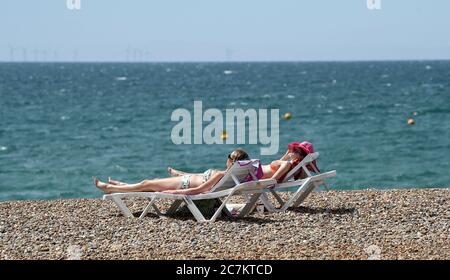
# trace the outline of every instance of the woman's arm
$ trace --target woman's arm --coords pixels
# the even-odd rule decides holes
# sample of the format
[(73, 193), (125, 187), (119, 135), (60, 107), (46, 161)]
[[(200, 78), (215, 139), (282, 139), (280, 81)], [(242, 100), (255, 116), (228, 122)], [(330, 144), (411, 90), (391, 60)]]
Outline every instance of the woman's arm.
[(283, 161), (280, 166), (278, 170), (275, 172), (271, 178), (274, 179), (276, 179), (278, 182), (279, 178), (280, 178), (290, 170), (291, 164), (289, 161)]
[(289, 158), (289, 150), (287, 150), (284, 155), (280, 158), (280, 160), (285, 161), (287, 161)]
[(193, 195), (202, 193), (211, 190), (214, 185), (224, 176), (224, 172), (217, 172), (213, 175), (212, 175), (210, 179), (204, 183), (198, 186), (199, 187), (184, 189), (173, 190), (163, 191), (166, 193), (178, 194), (189, 195)]

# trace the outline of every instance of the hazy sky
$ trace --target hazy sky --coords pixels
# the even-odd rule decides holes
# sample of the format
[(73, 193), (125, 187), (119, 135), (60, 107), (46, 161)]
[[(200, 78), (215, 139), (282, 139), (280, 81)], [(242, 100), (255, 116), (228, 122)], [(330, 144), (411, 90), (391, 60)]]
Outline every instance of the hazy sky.
[(415, 59), (450, 59), (450, 0), (381, 0), (382, 10), (368, 10), (365, 0), (219, 0), (81, 0), (81, 10), (68, 10), (65, 0), (0, 0), (0, 61), (53, 61), (228, 61), (273, 61), (344, 60)]

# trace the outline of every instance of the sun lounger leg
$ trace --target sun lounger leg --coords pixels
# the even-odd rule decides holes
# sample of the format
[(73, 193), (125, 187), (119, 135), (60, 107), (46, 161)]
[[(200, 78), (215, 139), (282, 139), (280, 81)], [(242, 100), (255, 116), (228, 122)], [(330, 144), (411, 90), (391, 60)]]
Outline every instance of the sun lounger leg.
[(186, 203), (188, 208), (194, 216), (198, 222), (206, 222), (206, 220), (203, 215), (198, 208), (190, 198), (187, 197), (183, 199)]
[(239, 214), (238, 217), (243, 217), (247, 215), (253, 211), (256, 205), (256, 203), (260, 197), (261, 195), (261, 193), (254, 193), (250, 198), (250, 199), (246, 204)]
[(156, 200), (152, 205), (152, 206), (157, 214), (160, 216), (162, 216), (163, 215), (161, 211), (159, 209), (156, 204)]
[(167, 211), (166, 214), (167, 215), (173, 215), (182, 203), (182, 200), (175, 200)]
[(139, 218), (140, 219), (141, 219), (146, 216), (151, 207), (154, 206), (155, 210), (156, 208), (157, 210), (158, 215), (160, 213), (158, 208), (154, 205), (154, 203), (156, 199), (157, 198), (153, 197), (145, 208), (143, 212), (141, 214)]
[[(229, 217), (233, 217), (233, 216), (229, 210), (228, 211), (227, 207), (224, 207), (222, 211)], [(219, 206), (220, 204), (221, 206), (222, 202), (218, 197), (216, 200)]]
[(313, 183), (312, 185), (308, 180), (307, 182), (305, 182), (303, 186), (301, 186), (295, 194), (295, 195), (290, 198), (283, 206), (283, 207), (279, 210), (284, 211), (292, 205), (297, 205), (294, 207), (297, 207), (302, 203), (315, 187)]
[(292, 206), (295, 208), (299, 207), (301, 203), (305, 202), (304, 201), (314, 189), (318, 188), (321, 185), (318, 183), (312, 183), (310, 187), (309, 185), (304, 192), (296, 199)]
[[(264, 205), (265, 208), (270, 212), (277, 212), (278, 210), (278, 209), (274, 207), (272, 203), (270, 201), (267, 194), (265, 193), (264, 192), (261, 196), (261, 200)], [(284, 205), (284, 203), (280, 205)]]
[(120, 197), (114, 196), (113, 195), (112, 199), (116, 204), (124, 215), (126, 217), (133, 217), (133, 215), (129, 209), (125, 204)]
[(271, 189), (270, 191), (275, 198), (281, 206), (284, 205), (285, 202), (284, 201), (275, 191)]
[(233, 192), (231, 192), (225, 199), (214, 214), (209, 221), (210, 222), (214, 222), (221, 213), (225, 207), (226, 204), (229, 200), (233, 194)]

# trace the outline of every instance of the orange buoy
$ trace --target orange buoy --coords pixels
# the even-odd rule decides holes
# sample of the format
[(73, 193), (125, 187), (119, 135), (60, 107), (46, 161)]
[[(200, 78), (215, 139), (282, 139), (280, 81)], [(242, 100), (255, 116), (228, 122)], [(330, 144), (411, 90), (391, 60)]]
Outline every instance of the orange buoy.
[(226, 140), (228, 137), (226, 130), (223, 130), (221, 135), (221, 139), (224, 140)]
[(292, 114), (290, 112), (286, 112), (288, 113), (285, 113), (283, 117), (284, 117), (285, 120), (290, 120), (292, 118)]

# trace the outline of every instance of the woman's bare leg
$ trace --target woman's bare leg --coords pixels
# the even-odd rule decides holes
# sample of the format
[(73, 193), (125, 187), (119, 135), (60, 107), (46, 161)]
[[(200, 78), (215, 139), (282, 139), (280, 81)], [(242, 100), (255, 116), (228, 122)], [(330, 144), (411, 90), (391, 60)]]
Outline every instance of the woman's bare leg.
[(167, 169), (169, 174), (174, 177), (178, 176), (191, 175), (202, 175), (199, 173), (190, 173), (174, 169), (170, 167), (168, 167), (168, 169)]
[(149, 180), (145, 180), (139, 183), (135, 184), (116, 185), (104, 183), (97, 179), (94, 179), (94, 184), (99, 188), (106, 193), (125, 192), (157, 192), (167, 190), (172, 190), (180, 188), (181, 183), (181, 177), (173, 177), (169, 178)]
[[(123, 186), (124, 185), (129, 185), (129, 183), (124, 182), (116, 180), (114, 180), (109, 177), (108, 180), (108, 184), (115, 185)], [(160, 178), (156, 178), (154, 179), (158, 179)]]
[(186, 175), (190, 175), (188, 173), (174, 169), (170, 167), (168, 167), (167, 170), (169, 174), (173, 177)]
[(117, 185), (126, 185), (127, 183), (111, 179), (111, 177), (108, 177), (108, 184)]

